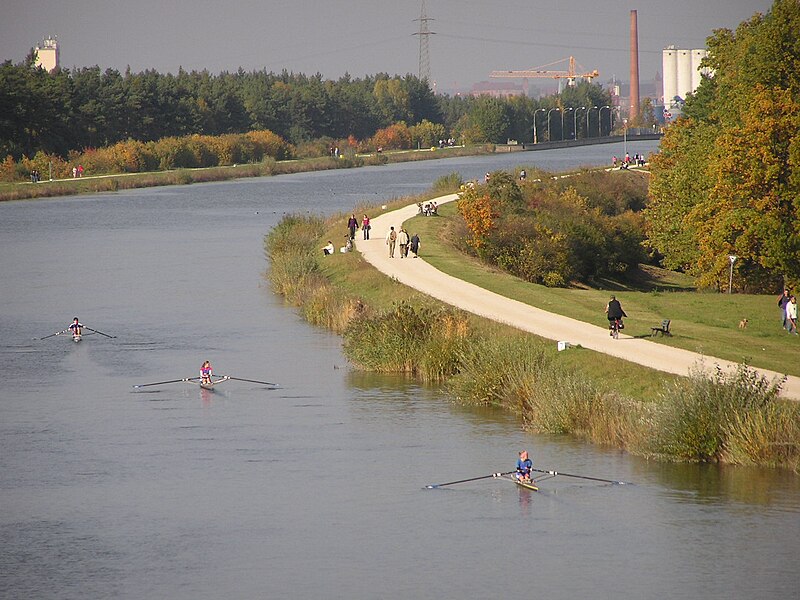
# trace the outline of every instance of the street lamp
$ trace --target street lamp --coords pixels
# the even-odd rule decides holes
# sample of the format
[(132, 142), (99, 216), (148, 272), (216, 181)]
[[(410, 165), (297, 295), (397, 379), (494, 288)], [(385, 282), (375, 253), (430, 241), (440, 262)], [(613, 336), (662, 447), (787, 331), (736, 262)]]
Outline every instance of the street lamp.
[(547, 112), (547, 109), (540, 108), (535, 110), (533, 117), (533, 143), (536, 144), (538, 143), (538, 140), (536, 124), (536, 115), (539, 111), (546, 112)]
[(623, 119), (624, 129), (624, 154), (627, 159), (628, 154), (627, 151), (627, 125), (628, 119)]
[(562, 123), (561, 136), (561, 141), (564, 141), (564, 117), (566, 112), (569, 111), (574, 111), (575, 109), (571, 107), (566, 107), (562, 112), (562, 120), (561, 118)]
[[(601, 137), (601, 132), (602, 110), (604, 109), (608, 109), (609, 111), (609, 122), (611, 118), (611, 107), (607, 105), (599, 108), (598, 115), (598, 137)], [(608, 130), (611, 131), (611, 125)]]
[[(585, 131), (586, 133), (585, 137), (588, 138), (589, 136), (589, 118), (591, 110), (595, 109), (599, 109), (598, 108), (597, 106), (591, 106), (593, 107), (589, 107), (586, 111), (586, 127)], [(598, 130), (599, 128), (599, 122), (598, 124)], [(598, 136), (599, 138), (599, 134), (598, 132)], [(599, 120), (599, 115), (598, 118)]]
[[(548, 142), (552, 141), (550, 130), (550, 113), (554, 111), (559, 111), (562, 109), (558, 108), (551, 108), (547, 113), (547, 132)], [(563, 118), (562, 120), (562, 133), (563, 131)]]
[[(586, 107), (579, 107), (574, 109), (573, 116), (573, 125), (574, 139), (577, 140), (577, 111), (580, 110), (586, 110)], [(587, 110), (587, 115), (588, 115), (588, 111)]]
[(729, 285), (729, 289), (728, 293), (731, 294), (732, 292), (732, 282), (733, 268), (734, 264), (738, 257), (735, 255), (729, 255), (730, 267)]

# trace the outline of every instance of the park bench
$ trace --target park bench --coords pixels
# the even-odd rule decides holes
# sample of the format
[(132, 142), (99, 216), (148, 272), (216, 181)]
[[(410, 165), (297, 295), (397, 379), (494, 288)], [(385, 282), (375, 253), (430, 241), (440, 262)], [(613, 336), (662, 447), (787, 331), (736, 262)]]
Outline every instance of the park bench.
[(660, 332), (664, 336), (672, 336), (670, 329), (670, 319), (664, 319), (660, 326), (651, 327), (651, 337), (657, 336)]

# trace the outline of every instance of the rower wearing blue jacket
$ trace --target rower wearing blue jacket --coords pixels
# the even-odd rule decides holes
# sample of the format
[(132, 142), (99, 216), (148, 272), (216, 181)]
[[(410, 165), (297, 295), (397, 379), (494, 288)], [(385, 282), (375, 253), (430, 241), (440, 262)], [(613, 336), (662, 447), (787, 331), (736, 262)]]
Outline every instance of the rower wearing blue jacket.
[(531, 461), (526, 450), (520, 451), (516, 466), (516, 478), (525, 482), (531, 482), (532, 461)]

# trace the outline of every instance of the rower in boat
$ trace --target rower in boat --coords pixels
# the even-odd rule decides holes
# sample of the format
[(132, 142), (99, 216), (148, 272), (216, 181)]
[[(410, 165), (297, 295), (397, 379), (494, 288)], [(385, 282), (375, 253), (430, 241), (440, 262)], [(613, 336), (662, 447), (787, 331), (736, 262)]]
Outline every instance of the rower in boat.
[(202, 365), (200, 371), (200, 386), (211, 386), (212, 384), (213, 369), (209, 361), (207, 359)]
[(531, 480), (532, 462), (526, 450), (520, 451), (516, 466), (516, 472), (514, 476), (518, 482), (530, 484), (534, 482)]
[(81, 324), (78, 317), (74, 317), (72, 324), (67, 328), (72, 332), (73, 340), (77, 342), (81, 340), (83, 324)]

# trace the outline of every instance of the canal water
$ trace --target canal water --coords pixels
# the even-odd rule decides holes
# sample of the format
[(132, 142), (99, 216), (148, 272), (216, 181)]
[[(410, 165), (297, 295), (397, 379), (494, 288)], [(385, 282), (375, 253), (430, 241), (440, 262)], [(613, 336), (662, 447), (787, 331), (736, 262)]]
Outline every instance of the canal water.
[[(774, 470), (659, 464), (561, 437), (523, 433), (514, 419), (497, 411), (464, 408), (450, 403), (441, 390), (401, 378), (352, 372), (342, 354), (340, 338), (306, 324), (264, 281), (263, 235), (287, 212), (330, 213), (423, 191), (438, 177), (457, 170), (467, 179), (519, 164), (553, 170), (605, 163), (612, 154), (623, 155), (621, 144), (314, 173), (0, 205), (0, 254), (3, 385), (0, 394), (0, 599), (157, 598), (328, 598), (332, 599), (483, 598), (797, 598), (800, 539), (800, 485), (797, 476)], [(511, 470), (520, 448), (528, 448), (537, 467), (630, 482), (634, 485), (609, 485), (563, 477), (544, 482), (538, 494), (492, 478), (429, 490), (424, 486)], [(136, 389), (132, 385), (194, 376), (207, 358), (219, 374), (278, 383), (281, 389), (231, 380), (208, 393), (184, 382)], [(73, 317), (115, 339), (93, 334), (77, 345), (66, 336), (36, 339), (65, 328)], [(630, 153), (652, 151), (652, 143), (628, 143)]]

